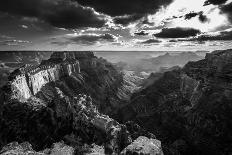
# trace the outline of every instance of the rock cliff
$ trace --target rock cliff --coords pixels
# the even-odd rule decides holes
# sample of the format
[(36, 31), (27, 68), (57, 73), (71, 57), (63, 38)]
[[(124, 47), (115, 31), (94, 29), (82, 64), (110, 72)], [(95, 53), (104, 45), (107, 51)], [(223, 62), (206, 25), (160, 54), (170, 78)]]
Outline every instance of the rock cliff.
[(199, 61), (187, 63), (183, 68), (163, 73), (162, 75), (151, 84), (139, 92), (134, 93), (132, 96), (131, 103), (127, 106), (120, 110), (119, 116), (125, 116), (121, 118), (123, 121), (133, 120), (146, 129), (154, 134), (163, 142), (164, 154), (197, 154), (202, 155), (206, 154), (225, 155), (231, 153), (232, 136), (230, 132), (232, 128), (231, 124), (232, 96), (232, 87), (231, 83), (232, 79), (232, 72), (231, 68), (232, 64), (232, 50), (227, 50), (223, 51), (215, 51), (206, 55), (205, 59)]
[[(65, 76), (69, 76), (74, 73), (80, 73), (80, 68), (78, 60), (77, 60), (70, 58), (66, 58), (67, 53), (60, 53), (66, 56), (62, 56), (65, 57), (62, 61), (63, 62), (50, 61), (44, 62), (41, 64), (37, 66), (30, 65), (26, 65), (16, 70), (11, 74), (9, 83), (8, 83), (12, 93), (10, 95), (12, 99), (16, 99), (22, 102), (26, 101), (28, 99), (39, 92), (43, 86), (50, 82), (59, 80), (60, 79)], [(52, 54), (51, 59), (54, 60), (53, 56)], [(54, 55), (56, 54), (55, 52)]]
[[(1, 152), (2, 154), (15, 152), (29, 154), (44, 154), (40, 150), (51, 148), (52, 144), (60, 141), (64, 141), (65, 145), (54, 145), (47, 154), (53, 154), (52, 151), (58, 151), (58, 154), (67, 151), (71, 154), (89, 154), (94, 148), (91, 146), (95, 144), (103, 148), (105, 154), (120, 154), (121, 151), (140, 136), (147, 136), (150, 140), (155, 139), (155, 136), (145, 131), (141, 128), (131, 122), (125, 125), (119, 123), (107, 115), (100, 112), (112, 112), (111, 107), (118, 106), (113, 104), (122, 99), (118, 97), (118, 90), (122, 91), (121, 87), (122, 77), (120, 73), (109, 63), (103, 59), (96, 58), (92, 52), (56, 52), (51, 55), (50, 59), (42, 61), (39, 65), (26, 65), (16, 70), (10, 75), (8, 84), (1, 89), (0, 118), (0, 147), (12, 142), (16, 141), (20, 143), (12, 143), (12, 147), (4, 147)], [(158, 143), (153, 148), (158, 152), (162, 153), (161, 145)], [(26, 141), (29, 142), (24, 145)]]

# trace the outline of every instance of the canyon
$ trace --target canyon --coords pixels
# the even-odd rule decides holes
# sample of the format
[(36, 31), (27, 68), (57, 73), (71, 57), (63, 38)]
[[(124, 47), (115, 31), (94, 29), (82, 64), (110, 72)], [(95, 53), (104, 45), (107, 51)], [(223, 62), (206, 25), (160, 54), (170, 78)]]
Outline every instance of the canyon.
[(42, 60), (40, 64), (24, 65), (11, 73), (8, 82), (1, 90), (1, 94), (0, 113), (1, 117), (0, 122), (0, 146), (3, 147), (0, 154), (9, 154), (13, 152), (24, 154), (90, 154), (95, 151), (98, 155), (100, 151), (106, 154), (121, 154), (136, 153), (139, 146), (131, 142), (138, 140), (143, 142), (144, 148), (143, 153), (148, 154), (153, 151), (161, 155), (163, 154), (162, 150), (161, 143), (153, 134), (147, 132), (133, 122), (129, 122), (124, 125), (109, 117), (107, 113), (113, 114), (117, 112), (116, 108), (120, 105), (119, 100), (123, 104), (128, 98), (128, 87), (123, 86), (124, 81), (121, 73), (108, 62), (102, 58), (98, 58), (91, 52), (53, 52), (48, 60)]
[[(0, 89), (0, 154), (20, 153), (25, 154), (83, 154), (87, 155), (100, 154), (117, 154), (126, 155), (130, 154), (169, 155), (203, 155), (207, 154), (226, 155), (232, 152), (231, 118), (232, 102), (232, 50), (223, 50), (207, 53), (204, 59), (197, 57), (195, 61), (190, 61), (182, 67), (174, 66), (170, 68), (164, 68), (159, 72), (153, 73), (146, 79), (138, 76), (132, 71), (120, 70), (120, 66), (116, 66), (104, 59), (96, 57), (93, 52), (54, 52), (38, 63), (22, 66), (12, 72), (5, 86)], [(160, 57), (171, 57), (167, 54)]]
[(231, 76), (232, 72), (231, 68), (232, 60), (232, 50), (225, 50), (223, 51), (216, 51), (206, 54), (205, 59), (194, 62), (189, 62), (182, 68), (177, 69), (159, 74), (154, 74), (150, 77), (149, 82), (142, 90), (133, 94), (131, 98), (131, 103), (120, 110), (119, 114), (123, 123), (130, 120), (132, 120), (140, 125), (148, 131), (154, 134), (162, 141), (164, 154), (196, 154), (203, 155), (208, 154), (223, 155), (232, 153), (231, 146), (232, 142), (231, 131), (232, 90), (231, 83)]

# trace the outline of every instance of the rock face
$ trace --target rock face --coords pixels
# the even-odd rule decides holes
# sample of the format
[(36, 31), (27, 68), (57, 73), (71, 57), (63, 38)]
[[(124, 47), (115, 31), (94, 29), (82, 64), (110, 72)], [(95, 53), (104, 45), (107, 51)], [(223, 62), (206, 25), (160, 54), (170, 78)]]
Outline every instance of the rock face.
[(228, 154), (232, 153), (231, 147), (232, 137), (231, 133), (232, 125), (231, 119), (232, 101), (232, 87), (231, 83), (232, 79), (232, 50), (227, 50), (225, 51), (216, 51), (206, 55), (205, 59), (195, 62), (190, 62), (183, 67), (182, 69), (166, 72), (152, 84), (139, 92), (132, 95), (131, 104), (121, 110), (120, 112), (123, 121), (133, 120), (146, 129), (154, 134), (163, 142), (164, 154), (216, 154)]
[(135, 154), (144, 155), (163, 155), (162, 148), (161, 150), (161, 145), (160, 141), (153, 139), (149, 139), (146, 137), (140, 136), (142, 137), (137, 138), (134, 142), (125, 148), (121, 153), (121, 155)]
[(27, 142), (26, 142), (19, 144), (17, 143), (19, 142), (13, 142), (3, 147), (1, 151), (0, 150), (1, 155), (74, 155), (74, 148), (71, 147), (66, 145), (65, 144), (60, 142), (61, 143), (55, 143), (51, 149), (47, 149), (43, 151), (38, 152), (34, 151), (31, 144)]
[[(80, 68), (79, 63), (77, 60), (69, 58), (69, 59), (64, 58), (62, 62), (60, 63), (53, 63), (50, 61), (47, 62), (47, 64), (42, 64), (38, 66), (27, 65), (23, 67), (18, 69), (12, 73), (12, 76), (10, 77), (11, 81), (9, 81), (9, 86), (10, 84), (12, 94), (11, 95), (12, 99), (16, 99), (22, 102), (28, 100), (32, 95), (36, 95), (41, 89), (44, 85), (53, 81), (57, 81), (58, 80), (64, 76), (69, 76), (74, 73), (80, 73)], [(60, 53), (66, 56), (68, 54), (64, 53)]]
[[(25, 154), (81, 154), (87, 154), (91, 152), (93, 144), (103, 147), (105, 154), (119, 154), (127, 146), (140, 136), (147, 136), (154, 139), (154, 136), (137, 127), (133, 128), (133, 123), (129, 123), (131, 127), (119, 123), (107, 115), (101, 113), (101, 111), (106, 112), (111, 107), (105, 105), (114, 103), (121, 98), (117, 96), (121, 80), (121, 74), (109, 63), (102, 59), (98, 59), (90, 52), (85, 53), (81, 52), (73, 53), (59, 52), (52, 54), (49, 60), (42, 61), (40, 65), (32, 66), (27, 65), (13, 72), (9, 78), (8, 85), (2, 88), (1, 92), (0, 113), (0, 147), (10, 143), (10, 147), (4, 147), (2, 153), (10, 153), (15, 152)], [(56, 143), (63, 140), (65, 144)], [(11, 143), (12, 141), (16, 141), (20, 143)], [(29, 142), (24, 145), (25, 140)]]

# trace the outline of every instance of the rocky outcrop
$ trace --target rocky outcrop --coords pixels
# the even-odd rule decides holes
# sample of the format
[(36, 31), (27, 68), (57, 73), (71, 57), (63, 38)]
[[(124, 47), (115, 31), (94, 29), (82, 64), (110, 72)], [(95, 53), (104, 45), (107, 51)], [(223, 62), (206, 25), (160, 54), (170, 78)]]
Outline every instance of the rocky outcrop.
[(142, 136), (138, 138), (134, 141), (134, 142), (126, 147), (121, 153), (121, 155), (135, 154), (148, 155), (163, 155), (162, 148), (161, 150), (161, 145), (160, 141), (153, 139), (149, 139), (146, 137), (142, 137)]
[[(93, 98), (93, 102), (97, 105), (101, 112), (113, 116), (121, 105), (128, 102), (129, 95), (131, 87), (135, 86), (129, 86), (133, 83), (124, 83), (123, 76), (112, 64), (101, 58), (96, 57), (93, 52), (53, 52), (48, 60), (40, 60), (41, 64), (25, 65), (11, 73), (9, 83), (8, 81), (8, 86), (4, 88), (4, 92), (11, 92), (12, 94), (8, 96), (14, 99), (21, 100), (19, 101), (24, 102), (34, 96), (39, 96), (40, 99), (42, 93), (43, 95), (42, 99), (51, 98), (44, 93), (48, 91), (47, 85), (54, 83), (63, 82), (66, 88), (68, 87), (69, 94), (76, 95), (80, 93), (86, 93), (90, 94)], [(74, 82), (78, 85), (73, 85)]]
[(31, 144), (27, 142), (25, 142), (20, 144), (17, 142), (13, 142), (9, 144), (5, 146), (4, 146), (0, 152), (1, 155), (35, 155), (74, 155), (74, 148), (71, 147), (66, 145), (62, 142), (58, 143), (54, 143), (52, 148), (51, 149), (47, 149), (39, 152), (34, 151)]
[(30, 144), (27, 142), (22, 143), (20, 144), (17, 142), (13, 142), (9, 144), (5, 146), (4, 146), (0, 152), (1, 155), (7, 155), (11, 154), (14, 155), (12, 154), (19, 155), (17, 154), (24, 155), (30, 155), (28, 154), (35, 155), (45, 155), (45, 153), (39, 152), (34, 151), (31, 145), (32, 144)]
[[(107, 116), (99, 113), (96, 107), (92, 104), (92, 100), (89, 96), (83, 95), (76, 96), (72, 99), (59, 92), (56, 101), (52, 103), (49, 107), (45, 106), (37, 107), (36, 109), (29, 104), (21, 103), (15, 104), (9, 103), (9, 105), (4, 105), (3, 112), (8, 114), (2, 116), (1, 125), (1, 140), (6, 142), (14, 140), (21, 141), (28, 141), (38, 150), (45, 149), (43, 148), (49, 146), (56, 141), (64, 140), (68, 144), (75, 148), (81, 144), (79, 143), (88, 144), (96, 143), (104, 146), (106, 154), (119, 154), (121, 150), (131, 143), (133, 139), (142, 134), (134, 135), (128, 131), (126, 126), (121, 124)], [(11, 151), (20, 151), (21, 147), (16, 149), (8, 150)], [(73, 132), (74, 136), (68, 136)], [(59, 148), (58, 151), (62, 151), (64, 149)]]
[[(45, 61), (38, 66), (28, 65), (26, 65), (16, 70), (11, 74), (9, 84), (12, 94), (10, 94), (11, 98), (12, 99), (16, 99), (22, 102), (24, 102), (32, 96), (37, 94), (41, 89), (42, 87), (48, 83), (56, 81), (60, 79), (65, 76), (69, 76), (74, 73), (78, 74), (80, 73), (80, 69), (79, 62), (75, 59), (70, 57), (66, 58), (66, 57), (69, 54), (65, 53), (59, 53), (65, 57), (61, 62), (57, 61), (50, 61), (55, 59), (51, 55), (51, 60), (46, 61)], [(53, 54), (56, 55), (56, 53)]]
[(232, 137), (230, 132), (231, 128), (231, 113), (232, 107), (230, 103), (232, 103), (231, 83), (232, 79), (231, 74), (232, 54), (232, 50), (226, 50), (224, 51), (216, 51), (206, 55), (205, 59), (187, 64), (182, 69), (166, 72), (159, 78), (155, 80), (152, 84), (139, 92), (137, 92), (132, 95), (131, 104), (121, 110), (119, 115), (124, 117), (121, 119), (125, 121), (133, 120), (146, 129), (154, 134), (163, 142), (164, 154), (217, 154), (224, 155), (232, 153), (231, 146)]

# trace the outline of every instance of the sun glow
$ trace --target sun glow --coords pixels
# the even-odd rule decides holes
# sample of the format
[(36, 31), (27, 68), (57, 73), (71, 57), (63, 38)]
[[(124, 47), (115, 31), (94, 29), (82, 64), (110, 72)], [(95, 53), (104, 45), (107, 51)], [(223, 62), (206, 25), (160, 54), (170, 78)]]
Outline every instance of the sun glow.
[[(219, 27), (226, 25), (228, 25), (228, 21), (225, 15), (221, 14), (220, 11), (217, 6), (210, 5), (206, 6), (203, 6), (205, 0), (196, 0), (192, 1), (180, 0), (175, 0), (172, 4), (165, 9), (165, 8), (160, 9), (160, 11), (154, 15), (150, 16), (149, 19), (154, 22), (156, 26), (163, 26), (161, 25), (168, 27), (188, 27), (198, 29), (202, 31), (203, 32), (209, 32), (214, 31)], [(204, 23), (200, 22), (197, 16), (189, 20), (185, 20), (183, 16), (191, 12), (201, 12), (199, 11), (203, 11), (204, 15), (206, 15), (208, 20)]]

